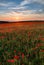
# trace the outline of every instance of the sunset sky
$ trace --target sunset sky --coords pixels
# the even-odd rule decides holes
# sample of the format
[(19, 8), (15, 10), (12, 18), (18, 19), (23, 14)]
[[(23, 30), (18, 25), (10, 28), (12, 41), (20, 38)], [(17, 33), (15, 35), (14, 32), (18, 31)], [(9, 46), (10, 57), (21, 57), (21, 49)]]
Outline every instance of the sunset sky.
[(0, 0), (0, 21), (18, 21), (31, 20), (44, 20), (44, 0)]

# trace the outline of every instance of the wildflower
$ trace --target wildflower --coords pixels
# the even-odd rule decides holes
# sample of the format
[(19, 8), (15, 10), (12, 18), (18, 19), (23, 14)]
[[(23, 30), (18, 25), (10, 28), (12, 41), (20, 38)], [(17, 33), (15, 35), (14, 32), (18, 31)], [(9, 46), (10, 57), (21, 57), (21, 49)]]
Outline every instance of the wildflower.
[(7, 60), (7, 62), (9, 62), (14, 63), (14, 59), (11, 59)]
[(41, 37), (40, 40), (44, 41), (44, 38)]
[(14, 56), (15, 59), (19, 60), (19, 56), (15, 55), (17, 56)]
[(16, 53), (16, 50), (13, 51)]
[(43, 49), (41, 50), (40, 51), (40, 52), (44, 52), (44, 49)]
[(37, 44), (37, 47), (41, 46), (39, 45), (41, 44)]
[(0, 38), (4, 39), (6, 37), (4, 36), (0, 36)]
[(22, 53), (22, 58), (24, 58), (24, 53)]
[(43, 44), (39, 43), (38, 45), (37, 43), (37, 47), (43, 46)]
[(18, 55), (21, 55), (21, 52), (18, 52)]

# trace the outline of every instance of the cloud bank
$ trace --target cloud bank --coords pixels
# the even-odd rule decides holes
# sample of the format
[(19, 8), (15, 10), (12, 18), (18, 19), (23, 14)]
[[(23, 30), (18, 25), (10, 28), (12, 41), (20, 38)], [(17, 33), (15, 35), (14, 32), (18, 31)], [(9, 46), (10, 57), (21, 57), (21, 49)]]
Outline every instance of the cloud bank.
[[(19, 21), (21, 16), (21, 21), (22, 19), (29, 19), (30, 20), (30, 19), (33, 19), (35, 17), (36, 20), (38, 18), (38, 19), (44, 19), (44, 0), (22, 0), (20, 1), (18, 0), (18, 1), (13, 1), (13, 0), (10, 1), (10, 0), (6, 1), (6, 0), (3, 0), (3, 1), (0, 0), (0, 21), (1, 19), (5, 19), (6, 18), (7, 19), (7, 16), (10, 19), (12, 18), (12, 20), (16, 18), (18, 19), (19, 18)], [(19, 1), (19, 2), (18, 2)]]

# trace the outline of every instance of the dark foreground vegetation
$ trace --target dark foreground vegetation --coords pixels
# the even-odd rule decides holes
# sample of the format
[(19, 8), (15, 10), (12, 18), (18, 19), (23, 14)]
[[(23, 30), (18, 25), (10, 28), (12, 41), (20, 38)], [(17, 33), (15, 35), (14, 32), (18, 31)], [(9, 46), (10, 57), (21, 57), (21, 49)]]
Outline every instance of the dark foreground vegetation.
[(40, 30), (36, 30), (32, 29), (34, 30), (24, 30), (18, 31), (6, 32), (4, 33), (0, 32), (0, 65), (44, 65), (44, 30), (38, 29)]

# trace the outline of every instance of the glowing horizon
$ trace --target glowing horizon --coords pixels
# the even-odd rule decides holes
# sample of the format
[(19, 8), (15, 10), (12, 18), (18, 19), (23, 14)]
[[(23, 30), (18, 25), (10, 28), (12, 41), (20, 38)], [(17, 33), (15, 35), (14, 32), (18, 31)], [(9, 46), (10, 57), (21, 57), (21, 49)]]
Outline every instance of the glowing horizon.
[(18, 21), (31, 20), (44, 20), (44, 1), (42, 0), (38, 0), (40, 1), (36, 0), (4, 0), (2, 1), (0, 0), (0, 21)]

